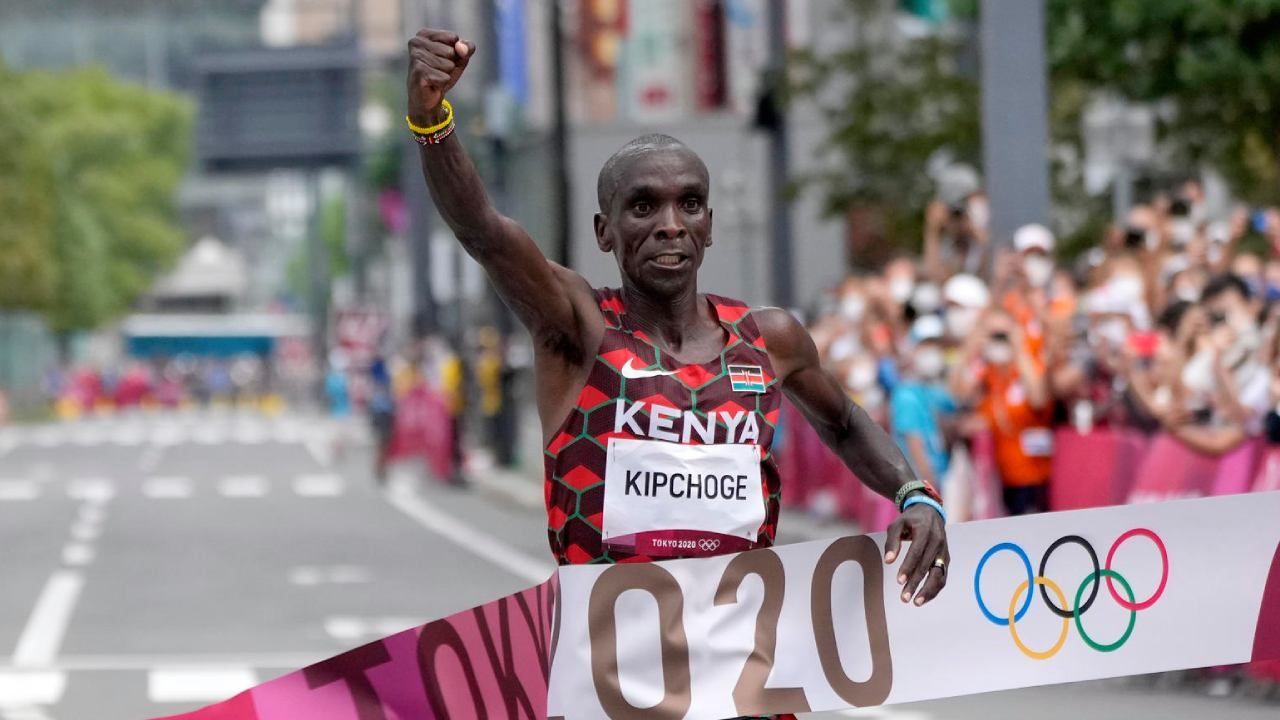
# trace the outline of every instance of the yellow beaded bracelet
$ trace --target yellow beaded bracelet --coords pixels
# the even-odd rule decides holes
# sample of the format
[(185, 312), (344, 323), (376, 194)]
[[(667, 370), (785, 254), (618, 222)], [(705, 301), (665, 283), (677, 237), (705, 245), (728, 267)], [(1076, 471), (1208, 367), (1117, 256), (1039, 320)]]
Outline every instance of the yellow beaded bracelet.
[(452, 104), (447, 100), (442, 100), (441, 105), (446, 111), (446, 116), (444, 120), (436, 125), (426, 128), (419, 127), (414, 124), (408, 115), (406, 115), (406, 122), (410, 131), (417, 135), (430, 136), (446, 128), (454, 122), (454, 114)]

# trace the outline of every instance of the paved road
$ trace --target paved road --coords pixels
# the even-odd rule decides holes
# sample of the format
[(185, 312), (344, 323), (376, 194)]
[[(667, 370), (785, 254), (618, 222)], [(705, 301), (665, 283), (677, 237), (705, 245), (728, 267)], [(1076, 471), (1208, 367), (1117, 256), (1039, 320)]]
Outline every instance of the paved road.
[[(330, 424), (316, 418), (194, 412), (0, 430), (0, 720), (104, 720), (151, 717), (188, 710), (363, 642), (524, 588), (549, 575), (539, 491), (534, 484), (503, 474), (469, 491), (405, 482), (382, 494), (368, 478), (366, 451), (357, 442), (336, 453)], [(1276, 718), (1280, 705), (1252, 699), (1219, 700), (1127, 682), (1060, 687), (857, 712), (851, 716), (891, 720), (1056, 718)], [(809, 539), (814, 531), (795, 521), (782, 540)]]

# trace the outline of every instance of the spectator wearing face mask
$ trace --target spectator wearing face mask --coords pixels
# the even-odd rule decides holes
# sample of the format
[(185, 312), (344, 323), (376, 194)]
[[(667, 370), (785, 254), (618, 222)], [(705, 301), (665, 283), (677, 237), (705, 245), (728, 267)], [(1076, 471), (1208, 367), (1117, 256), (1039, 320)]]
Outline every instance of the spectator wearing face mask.
[(890, 400), (890, 428), (893, 436), (918, 476), (940, 488), (949, 464), (949, 455), (944, 426), (957, 412), (957, 406), (945, 382), (946, 365), (943, 350), (944, 327), (940, 318), (929, 315), (917, 319), (912, 325), (908, 338), (910, 348), (903, 378), (893, 390)]
[(953, 347), (961, 346), (977, 327), (983, 311), (990, 303), (990, 294), (985, 284), (974, 275), (962, 274), (951, 278), (944, 284), (942, 293), (944, 305), (943, 314), (947, 338)]
[(1055, 268), (1052, 256), (1055, 243), (1054, 235), (1041, 224), (1029, 224), (1018, 229), (1013, 237), (1014, 253), (1004, 257), (997, 282), (1001, 289), (1001, 305), (1011, 315), (1021, 328), (1030, 353), (1039, 359), (1043, 359), (1045, 324), (1049, 310), (1049, 287), (1053, 279)]
[(956, 398), (973, 404), (987, 423), (993, 436), (995, 463), (1003, 485), (1004, 504), (1010, 516), (1047, 510), (1047, 484), (1051, 471), (1052, 445), (1050, 398), (1043, 364), (1028, 352), (1019, 326), (1008, 313), (1000, 309), (992, 309), (964, 344), (959, 361), (952, 371), (951, 384)]
[(1271, 369), (1260, 361), (1258, 353), (1263, 345), (1261, 331), (1256, 321), (1257, 313), (1248, 285), (1237, 275), (1223, 275), (1215, 278), (1206, 286), (1201, 303), (1208, 317), (1208, 330), (1195, 339), (1195, 351), (1183, 367), (1180, 378), (1187, 400), (1186, 406), (1192, 421), (1185, 421), (1186, 415), (1174, 414), (1166, 418), (1166, 429), (1187, 446), (1205, 454), (1220, 455), (1231, 451), (1251, 437), (1261, 434), (1265, 415), (1271, 408)]

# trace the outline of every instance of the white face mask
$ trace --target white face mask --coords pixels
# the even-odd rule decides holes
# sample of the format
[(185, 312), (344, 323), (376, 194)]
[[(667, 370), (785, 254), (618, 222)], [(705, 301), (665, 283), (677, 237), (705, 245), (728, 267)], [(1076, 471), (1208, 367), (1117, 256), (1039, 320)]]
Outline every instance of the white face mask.
[(1171, 229), (1171, 238), (1175, 246), (1179, 248), (1185, 247), (1195, 236), (1195, 226), (1191, 220), (1184, 219), (1173, 221)]
[(1213, 355), (1209, 352), (1200, 352), (1192, 357), (1183, 368), (1181, 375), (1181, 381), (1188, 390), (1199, 395), (1206, 395), (1212, 392), (1215, 386), (1215, 381), (1213, 367)]
[(985, 346), (983, 355), (985, 360), (989, 363), (995, 365), (1005, 365), (1011, 362), (1013, 358), (1013, 348), (1008, 342), (990, 342)]
[(978, 321), (980, 312), (977, 308), (951, 307), (946, 310), (944, 318), (948, 333), (954, 339), (962, 339), (972, 332)]
[(831, 362), (839, 362), (852, 357), (860, 352), (861, 348), (861, 344), (857, 335), (850, 333), (840, 336), (832, 342), (828, 349), (828, 357)]
[(929, 283), (923, 283), (916, 286), (911, 297), (911, 304), (918, 314), (923, 315), (936, 312), (941, 307), (941, 294), (937, 286)]
[(1048, 257), (1043, 255), (1032, 255), (1025, 258), (1024, 263), (1024, 270), (1029, 283), (1034, 287), (1041, 288), (1046, 287), (1052, 278), (1055, 263)]
[(1133, 274), (1126, 273), (1113, 276), (1108, 283), (1110, 297), (1117, 302), (1124, 303), (1141, 303), (1143, 299), (1144, 284), (1142, 278)]
[(846, 378), (846, 383), (849, 388), (856, 392), (865, 392), (875, 385), (876, 377), (876, 370), (873, 365), (862, 363), (857, 363), (852, 366), (848, 372)]
[(1111, 318), (1100, 323), (1097, 328), (1097, 332), (1102, 339), (1113, 347), (1121, 347), (1128, 338), (1129, 330), (1127, 323), (1123, 320), (1118, 318)]
[(1179, 300), (1193, 303), (1198, 301), (1200, 294), (1200, 289), (1193, 285), (1185, 284), (1181, 284), (1175, 288), (1174, 293), (1175, 297)]
[(889, 281), (888, 289), (891, 299), (898, 304), (904, 304), (911, 296), (915, 284), (913, 279), (909, 277), (896, 277)]
[(914, 369), (922, 379), (935, 380), (941, 376), (945, 368), (945, 360), (942, 352), (937, 348), (929, 347), (918, 350), (914, 357)]
[(840, 312), (843, 317), (852, 322), (857, 322), (862, 319), (865, 312), (866, 304), (865, 299), (859, 295), (853, 294), (845, 296), (841, 301), (840, 306)]

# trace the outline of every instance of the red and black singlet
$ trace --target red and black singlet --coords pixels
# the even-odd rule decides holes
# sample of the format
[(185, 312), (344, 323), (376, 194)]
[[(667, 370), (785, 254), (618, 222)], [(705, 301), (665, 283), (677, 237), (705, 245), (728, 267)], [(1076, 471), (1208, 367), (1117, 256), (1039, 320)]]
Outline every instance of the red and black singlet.
[[(765, 342), (746, 303), (712, 295), (706, 295), (729, 339), (718, 357), (706, 363), (682, 365), (665, 355), (643, 332), (629, 325), (622, 295), (617, 289), (596, 289), (595, 294), (605, 320), (605, 331), (586, 383), (570, 413), (545, 448), (545, 489), (550, 547), (559, 564), (642, 562), (659, 558), (606, 544), (603, 539), (606, 460), (610, 438), (669, 441), (692, 445), (732, 443), (760, 446), (760, 501), (765, 505), (764, 519), (752, 544), (757, 547), (773, 545), (780, 507), (780, 478), (771, 450), (782, 394), (765, 348)], [(663, 406), (657, 426), (665, 429), (656, 433), (650, 417), (654, 406)], [(737, 551), (741, 547), (724, 547), (719, 552)], [(676, 552), (662, 557), (700, 554)]]

